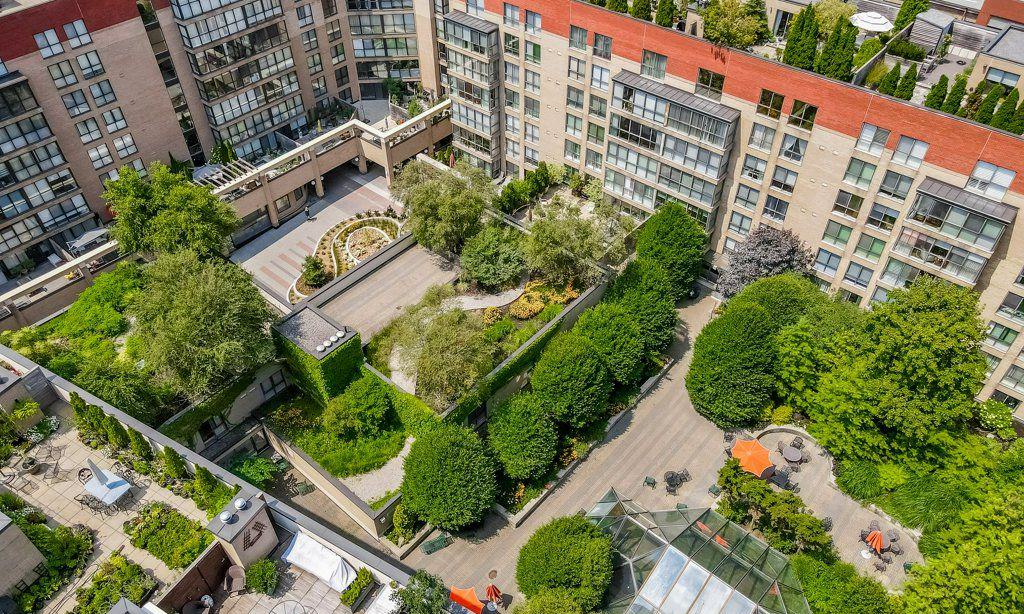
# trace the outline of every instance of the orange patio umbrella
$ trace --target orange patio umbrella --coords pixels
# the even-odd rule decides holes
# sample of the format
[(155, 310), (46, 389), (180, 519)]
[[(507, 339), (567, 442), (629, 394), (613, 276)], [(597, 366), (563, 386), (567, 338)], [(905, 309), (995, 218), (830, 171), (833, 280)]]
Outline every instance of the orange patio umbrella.
[(759, 441), (755, 439), (749, 440), (737, 440), (734, 444), (731, 451), (732, 456), (739, 461), (741, 468), (759, 477), (761, 477), (773, 464), (769, 459), (769, 450), (762, 445)]
[(503, 597), (502, 593), (498, 587), (492, 583), (488, 584), (485, 590), (485, 594), (487, 599), (492, 602), (498, 603), (502, 601)]
[(874, 530), (868, 534), (865, 540), (868, 545), (874, 549), (877, 553), (881, 553), (884, 547), (884, 538), (880, 530)]
[(459, 589), (453, 587), (450, 592), (450, 599), (451, 601), (464, 607), (475, 614), (481, 614), (483, 610), (484, 605), (477, 597), (475, 591), (475, 587), (464, 589)]

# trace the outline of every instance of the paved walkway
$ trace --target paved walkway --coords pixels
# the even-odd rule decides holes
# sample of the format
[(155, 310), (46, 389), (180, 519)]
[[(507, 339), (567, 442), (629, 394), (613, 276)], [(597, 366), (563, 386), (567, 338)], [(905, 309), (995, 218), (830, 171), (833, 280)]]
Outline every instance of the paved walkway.
[(495, 294), (480, 294), (462, 295), (452, 298), (452, 306), (467, 311), (477, 310), (492, 307), (503, 307), (517, 300), (524, 292), (526, 286), (521, 286)]
[(322, 235), (339, 222), (362, 212), (374, 210), (385, 210), (390, 206), (401, 211), (401, 206), (391, 199), (383, 173), (374, 170), (362, 176), (356, 169), (347, 165), (325, 175), (325, 197), (310, 205), (310, 221), (301, 212), (277, 228), (270, 229), (232, 253), (231, 259), (253, 274), (259, 284), (287, 306), (288, 289), (301, 272), (302, 263), (305, 257), (313, 254)]

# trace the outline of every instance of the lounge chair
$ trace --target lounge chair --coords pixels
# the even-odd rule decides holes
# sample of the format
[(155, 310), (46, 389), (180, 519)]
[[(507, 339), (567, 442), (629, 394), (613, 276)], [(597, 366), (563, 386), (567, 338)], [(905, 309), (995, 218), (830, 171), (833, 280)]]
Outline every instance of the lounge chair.
[(863, 528), (860, 532), (860, 540), (862, 541), (866, 541), (868, 535), (869, 535), (870, 531)]

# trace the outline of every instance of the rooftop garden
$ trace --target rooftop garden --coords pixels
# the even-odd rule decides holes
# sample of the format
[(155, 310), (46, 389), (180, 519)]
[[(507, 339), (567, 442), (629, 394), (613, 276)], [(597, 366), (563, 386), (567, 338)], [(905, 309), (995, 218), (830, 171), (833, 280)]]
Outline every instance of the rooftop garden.
[(950, 609), (999, 611), (1024, 607), (1024, 599), (999, 590), (1017, 570), (1002, 564), (1024, 536), (1018, 518), (1023, 445), (1014, 435), (1009, 407), (993, 401), (976, 401), (985, 377), (985, 361), (979, 348), (986, 333), (980, 318), (977, 293), (924, 275), (907, 289), (890, 291), (887, 301), (865, 311), (822, 293), (809, 278), (810, 253), (796, 238), (766, 240), (753, 234), (734, 256), (738, 276), (721, 287), (728, 299), (718, 316), (698, 335), (686, 384), (697, 411), (726, 429), (790, 420), (803, 424), (836, 461), (838, 487), (857, 500), (878, 505), (902, 524), (923, 531), (919, 545), (927, 564), (913, 568), (902, 599), (910, 612), (929, 612)]
[(163, 503), (150, 503), (143, 507), (137, 516), (125, 523), (125, 530), (133, 546), (146, 550), (163, 562), (171, 569), (182, 569), (194, 562), (210, 544), (214, 537), (197, 522), (190, 519)]
[(139, 565), (119, 554), (115, 553), (100, 565), (99, 569), (93, 576), (90, 584), (79, 589), (77, 593), (77, 602), (72, 614), (107, 614), (123, 596), (134, 604), (143, 603), (157, 586), (157, 581)]

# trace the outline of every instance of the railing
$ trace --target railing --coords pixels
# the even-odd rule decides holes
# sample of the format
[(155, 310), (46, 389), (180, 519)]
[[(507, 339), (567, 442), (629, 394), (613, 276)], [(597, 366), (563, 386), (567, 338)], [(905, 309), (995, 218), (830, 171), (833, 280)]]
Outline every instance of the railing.
[(948, 260), (929, 253), (903, 242), (897, 242), (891, 249), (896, 253), (907, 256), (916, 261), (941, 271), (960, 280), (973, 284), (977, 281), (984, 266), (975, 264), (967, 265), (954, 263)]

